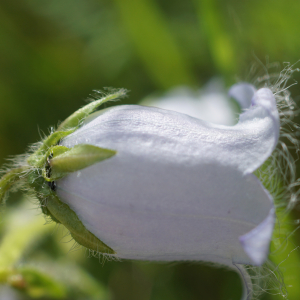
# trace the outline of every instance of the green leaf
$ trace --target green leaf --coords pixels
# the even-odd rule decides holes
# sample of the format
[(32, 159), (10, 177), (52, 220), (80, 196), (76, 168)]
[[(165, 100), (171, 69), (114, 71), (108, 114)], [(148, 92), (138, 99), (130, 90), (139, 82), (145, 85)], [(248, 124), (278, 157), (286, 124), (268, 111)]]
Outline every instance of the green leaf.
[(115, 155), (116, 151), (108, 149), (101, 148), (96, 146), (85, 144), (81, 144), (73, 147), (74, 148), (69, 148), (62, 146), (57, 146), (52, 148), (49, 163), (45, 168), (44, 173), (44, 178), (48, 181), (54, 181), (58, 179), (63, 177), (69, 173), (77, 171), (109, 158)]
[(115, 100), (126, 95), (126, 90), (124, 89), (120, 89), (98, 100), (91, 102), (75, 112), (62, 122), (59, 126), (57, 130), (59, 131), (63, 131), (78, 127), (83, 120), (94, 111), (101, 105), (106, 102), (108, 101)]

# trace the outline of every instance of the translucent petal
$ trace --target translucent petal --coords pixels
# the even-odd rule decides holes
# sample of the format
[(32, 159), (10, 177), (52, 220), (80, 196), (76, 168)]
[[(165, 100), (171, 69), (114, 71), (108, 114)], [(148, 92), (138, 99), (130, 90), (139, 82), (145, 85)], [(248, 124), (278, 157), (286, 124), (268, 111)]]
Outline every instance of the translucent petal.
[(198, 91), (195, 91), (187, 87), (178, 87), (173, 89), (162, 97), (158, 98), (149, 97), (142, 101), (141, 105), (153, 106), (186, 114), (199, 119), (217, 124), (232, 125), (236, 122), (236, 116), (234, 112), (234, 108), (227, 95), (221, 80), (212, 79), (205, 87)]
[(255, 265), (260, 265), (266, 260), (271, 239), (274, 225), (275, 221), (275, 210), (271, 209), (266, 219), (254, 229), (244, 235), (240, 237), (240, 241), (245, 251), (251, 259)]
[(256, 89), (253, 85), (246, 83), (240, 83), (233, 85), (230, 89), (228, 93), (229, 96), (234, 98), (240, 105), (243, 110), (248, 109), (251, 105), (251, 101), (253, 96), (256, 91)]

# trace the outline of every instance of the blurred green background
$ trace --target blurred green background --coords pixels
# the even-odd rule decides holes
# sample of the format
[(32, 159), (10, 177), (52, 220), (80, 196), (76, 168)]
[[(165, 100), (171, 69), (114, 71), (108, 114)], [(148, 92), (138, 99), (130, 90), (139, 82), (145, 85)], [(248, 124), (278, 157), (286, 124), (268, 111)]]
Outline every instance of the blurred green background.
[[(106, 87), (122, 87), (130, 90), (129, 97), (117, 103), (137, 103), (147, 95), (166, 91), (173, 86), (188, 85), (196, 89), (201, 87), (213, 77), (222, 77), (227, 87), (240, 80), (253, 82), (258, 75), (265, 75), (269, 62), (287, 62), (296, 63), (300, 58), (300, 2), (293, 0), (114, 0), (54, 0), (48, 1), (0, 0), (0, 159), (1, 165), (9, 155), (23, 154), (29, 144), (38, 141), (49, 129), (85, 103), (92, 91)], [(26, 250), (0, 265), (0, 281), (5, 282), (0, 293), (9, 299), (109, 299), (122, 300), (233, 299), (240, 299), (241, 289), (239, 278), (235, 273), (194, 263), (159, 264), (138, 262), (104, 262), (95, 257), (87, 258), (88, 253), (82, 249), (70, 251), (74, 242), (65, 243), (69, 238), (62, 229), (48, 225), (48, 229), (35, 229), (44, 226), (26, 223), (18, 227), (8, 217), (0, 223), (3, 242), (9, 234), (16, 237), (0, 248), (0, 254), (13, 252), (14, 247)], [(291, 300), (300, 299), (300, 269), (298, 248), (292, 252), (300, 243), (300, 233), (296, 231), (273, 261), (280, 264)], [(20, 207), (20, 194), (14, 194), (9, 204), (8, 215), (14, 215), (14, 210)], [(271, 290), (261, 299), (284, 299), (276, 294), (279, 283), (270, 282)], [(294, 100), (299, 99), (300, 85), (295, 85), (291, 89)], [(40, 215), (38, 210), (26, 207), (21, 212), (34, 211), (33, 219)], [(287, 220), (287, 232), (296, 229), (295, 223)], [(1, 268), (5, 265), (15, 267), (6, 274)], [(294, 220), (300, 217), (296, 209), (293, 213)], [(293, 78), (299, 81), (299, 74), (295, 72)], [(6, 221), (15, 229), (6, 226)]]

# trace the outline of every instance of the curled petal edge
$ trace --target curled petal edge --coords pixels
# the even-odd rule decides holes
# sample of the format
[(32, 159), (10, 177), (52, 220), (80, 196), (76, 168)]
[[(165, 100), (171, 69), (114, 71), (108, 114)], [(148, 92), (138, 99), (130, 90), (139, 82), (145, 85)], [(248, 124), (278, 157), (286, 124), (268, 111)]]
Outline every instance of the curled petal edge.
[(274, 206), (270, 211), (268, 215), (265, 220), (256, 227), (249, 232), (241, 236), (240, 236), (239, 240), (248, 256), (250, 257), (254, 265), (262, 265), (266, 259), (268, 254), (269, 246), (272, 236), (275, 220), (275, 211)]
[[(247, 129), (249, 135), (252, 141), (244, 148), (245, 153), (248, 153), (241, 159), (237, 159), (244, 174), (252, 173), (257, 169), (265, 162), (275, 149), (279, 139), (280, 125), (280, 120), (277, 108), (276, 100), (271, 90), (267, 88), (262, 88), (253, 93), (251, 100), (251, 105), (248, 110), (247, 110), (240, 115), (238, 124), (235, 127), (240, 130)], [(241, 93), (238, 96), (236, 92), (237, 100), (240, 102), (244, 94), (244, 102), (249, 104), (249, 95)]]
[(252, 283), (251, 278), (249, 274), (244, 266), (240, 264), (234, 264), (235, 268), (236, 267), (235, 271), (238, 271), (238, 273), (241, 279), (243, 287), (243, 292), (241, 300), (251, 300), (252, 298)]

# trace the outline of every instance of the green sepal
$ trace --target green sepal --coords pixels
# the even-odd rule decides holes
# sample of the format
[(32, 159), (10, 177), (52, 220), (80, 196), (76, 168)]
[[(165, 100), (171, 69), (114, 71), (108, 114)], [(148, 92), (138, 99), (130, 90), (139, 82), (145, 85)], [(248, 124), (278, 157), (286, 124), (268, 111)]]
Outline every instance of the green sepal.
[(60, 200), (54, 191), (51, 190), (47, 182), (40, 176), (38, 171), (34, 171), (36, 172), (31, 172), (27, 178), (27, 181), (31, 191), (35, 194), (39, 201), (43, 213), (52, 219), (56, 223), (64, 225), (70, 232), (75, 241), (81, 245), (95, 251), (110, 254), (116, 253), (108, 246), (87, 230), (80, 220), (75, 212), (66, 204), (61, 201)]
[(66, 147), (61, 145), (57, 145), (50, 148), (46, 153), (43, 158), (43, 167), (44, 165), (43, 172), (43, 177), (48, 181), (53, 181), (51, 178), (51, 176), (52, 170), (50, 166), (50, 162), (51, 158), (58, 156), (68, 151), (70, 151), (71, 148)]
[(45, 204), (49, 213), (50, 213), (53, 220), (57, 220), (67, 228), (70, 232), (75, 241), (84, 246), (92, 250), (103, 253), (110, 254), (115, 254), (114, 250), (112, 249), (96, 237), (96, 236), (86, 229), (74, 211), (66, 204), (60, 201), (56, 194), (52, 192), (52, 195), (46, 199)]
[(44, 167), (43, 166), (45, 162), (45, 154), (48, 150), (49, 148), (58, 144), (61, 139), (67, 136), (75, 131), (75, 129), (71, 129), (73, 130), (63, 131), (57, 131), (53, 133), (42, 142), (42, 144), (38, 150), (34, 153), (27, 159), (27, 163), (31, 166), (38, 168)]
[(62, 131), (69, 130), (69, 129), (78, 127), (83, 120), (94, 111), (101, 105), (106, 102), (110, 101), (115, 100), (126, 95), (126, 90), (124, 89), (120, 89), (98, 100), (92, 102), (86, 105), (75, 112), (62, 122), (59, 126), (57, 130)]
[(39, 200), (44, 199), (49, 196), (51, 196), (52, 191), (51, 190), (49, 187), (48, 181), (47, 183), (42, 176), (41, 177), (40, 171), (36, 170), (29, 173), (27, 177), (27, 182), (29, 189), (32, 193), (33, 195), (34, 193)]
[(74, 148), (69, 148), (62, 146), (56, 146), (51, 149), (51, 153), (48, 157), (48, 163), (45, 167), (43, 174), (45, 180), (50, 181), (54, 181), (61, 178), (65, 176), (69, 173), (77, 171), (109, 158), (115, 155), (116, 151), (108, 149), (101, 148), (96, 146), (85, 144), (81, 144), (73, 147)]
[(47, 161), (51, 161), (49, 160), (51, 159), (71, 150), (73, 148), (69, 148), (65, 146), (59, 145), (55, 146), (54, 146), (49, 149), (46, 154), (45, 157)]
[(25, 167), (19, 167), (21, 168), (16, 168), (9, 171), (3, 176), (1, 177), (0, 182), (0, 205), (3, 205), (5, 200), (5, 195), (12, 186), (14, 184), (21, 179), (22, 179), (21, 175), (29, 168)]

